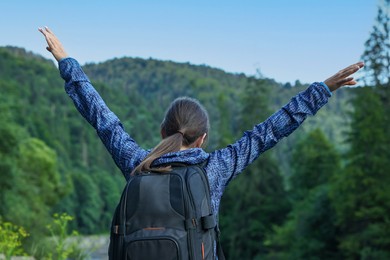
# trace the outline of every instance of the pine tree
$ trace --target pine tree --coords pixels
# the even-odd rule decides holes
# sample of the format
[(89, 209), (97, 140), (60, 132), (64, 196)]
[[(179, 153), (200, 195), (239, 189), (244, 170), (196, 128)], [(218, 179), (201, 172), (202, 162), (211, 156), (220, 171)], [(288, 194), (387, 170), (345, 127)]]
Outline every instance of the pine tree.
[(378, 8), (378, 12), (373, 29), (368, 40), (365, 43), (365, 50), (362, 56), (362, 58), (365, 63), (365, 67), (364, 69), (366, 73), (364, 80), (365, 85), (384, 86), (390, 86), (390, 0), (382, 0)]
[(340, 160), (340, 156), (334, 147), (327, 139), (320, 129), (316, 129), (308, 134), (296, 147), (293, 153), (291, 165), (292, 165), (292, 175), (290, 179), (290, 197), (293, 207), (288, 217), (287, 221), (280, 226), (275, 228), (276, 234), (269, 237), (268, 240), (269, 246), (274, 250), (268, 255), (269, 259), (337, 259), (338, 257), (336, 236), (337, 228), (334, 221), (335, 217), (334, 211), (329, 197), (330, 181), (334, 175), (339, 174), (341, 169)]
[(351, 131), (349, 135), (350, 151), (347, 156), (348, 162), (342, 174), (338, 175), (332, 188), (332, 200), (337, 214), (337, 225), (340, 231), (339, 239), (340, 247), (345, 259), (390, 259), (390, 224), (389, 220), (390, 210), (390, 176), (389, 172), (390, 162), (388, 155), (388, 145), (389, 135), (386, 131), (384, 117), (387, 112), (384, 107), (379, 94), (372, 88), (367, 87), (356, 89), (357, 95), (353, 102), (356, 111), (352, 114)]
[(307, 135), (308, 136), (296, 146), (292, 156), (291, 166), (293, 170), (293, 173), (290, 179), (291, 192), (296, 200), (301, 200), (305, 198), (312, 189), (320, 185), (328, 183), (332, 175), (337, 173), (340, 169), (340, 158), (337, 152), (331, 143), (327, 139), (324, 134), (320, 129), (315, 129)]

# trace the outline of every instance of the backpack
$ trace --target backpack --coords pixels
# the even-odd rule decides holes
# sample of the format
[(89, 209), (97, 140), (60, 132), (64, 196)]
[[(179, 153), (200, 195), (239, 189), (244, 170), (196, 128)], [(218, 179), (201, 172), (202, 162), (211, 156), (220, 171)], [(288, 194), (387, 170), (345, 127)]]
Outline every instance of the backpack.
[(208, 180), (205, 173), (203, 165), (178, 165), (172, 165), (172, 169), (169, 173), (145, 172), (131, 176), (125, 187), (113, 218), (110, 237), (109, 260), (150, 260), (157, 259), (162, 260), (175, 259), (182, 260), (189, 259), (193, 260), (216, 259), (216, 250), (220, 259), (224, 259), (219, 240), (219, 230), (211, 208), (210, 191)]

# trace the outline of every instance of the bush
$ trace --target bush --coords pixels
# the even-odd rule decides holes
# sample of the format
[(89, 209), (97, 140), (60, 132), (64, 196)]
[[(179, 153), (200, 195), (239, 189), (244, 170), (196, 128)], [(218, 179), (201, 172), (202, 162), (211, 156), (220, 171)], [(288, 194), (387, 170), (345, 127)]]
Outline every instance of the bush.
[(24, 228), (15, 225), (10, 222), (5, 222), (0, 216), (0, 253), (4, 254), (4, 255), (7, 260), (11, 259), (11, 256), (18, 255), (26, 255), (22, 246), (22, 240), (29, 235)]

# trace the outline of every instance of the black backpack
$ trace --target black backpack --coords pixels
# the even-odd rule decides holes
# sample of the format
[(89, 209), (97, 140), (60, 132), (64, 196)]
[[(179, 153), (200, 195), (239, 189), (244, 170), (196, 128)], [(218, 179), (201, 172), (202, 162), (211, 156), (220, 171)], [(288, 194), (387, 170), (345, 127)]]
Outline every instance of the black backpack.
[(145, 260), (192, 259), (196, 260), (209, 259), (216, 259), (215, 255), (218, 250), (218, 259), (224, 259), (219, 242), (219, 231), (211, 209), (210, 190), (207, 178), (202, 165), (172, 165), (172, 171), (164, 173), (147, 172), (131, 176), (125, 187), (113, 218), (109, 249), (109, 260)]

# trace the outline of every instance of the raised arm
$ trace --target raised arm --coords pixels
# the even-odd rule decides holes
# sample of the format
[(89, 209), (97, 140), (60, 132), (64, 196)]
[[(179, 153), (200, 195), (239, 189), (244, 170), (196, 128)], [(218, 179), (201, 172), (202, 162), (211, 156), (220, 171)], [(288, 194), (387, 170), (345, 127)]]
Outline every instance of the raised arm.
[(73, 101), (80, 114), (96, 129), (98, 135), (113, 158), (115, 162), (122, 172), (126, 179), (135, 166), (146, 157), (147, 152), (139, 147), (135, 141), (125, 132), (121, 123), (117, 116), (110, 110), (97, 92), (93, 87), (90, 81), (83, 71), (79, 64), (75, 59), (68, 57), (61, 43), (48, 27), (38, 29), (44, 35), (48, 45), (47, 50), (52, 53), (54, 57), (59, 63), (59, 67), (62, 78), (65, 80), (65, 88), (67, 93)]
[[(223, 189), (232, 178), (242, 171), (261, 154), (274, 146), (283, 138), (289, 135), (300, 126), (309, 115), (314, 115), (323, 106), (327, 103), (331, 95), (331, 91), (335, 91), (342, 86), (347, 85), (355, 85), (356, 81), (350, 76), (364, 66), (363, 62), (359, 62), (345, 68), (323, 82), (311, 84), (308, 88), (291, 99), (288, 103), (262, 123), (258, 124), (251, 130), (244, 133), (243, 137), (233, 144), (223, 149), (216, 151), (210, 155), (210, 162), (208, 166), (210, 171), (215, 173), (214, 178), (217, 178), (221, 189)], [(219, 171), (215, 170), (219, 167)]]

